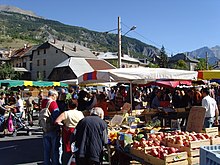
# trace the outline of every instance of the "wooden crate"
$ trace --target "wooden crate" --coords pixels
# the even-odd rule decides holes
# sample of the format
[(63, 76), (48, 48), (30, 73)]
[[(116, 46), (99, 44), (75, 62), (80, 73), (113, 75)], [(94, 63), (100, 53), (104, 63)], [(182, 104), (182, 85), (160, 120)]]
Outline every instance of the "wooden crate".
[(187, 153), (185, 152), (181, 152), (179, 153), (174, 153), (169, 155), (164, 158), (164, 160), (162, 159), (160, 159), (149, 154), (146, 154), (145, 158), (143, 159), (148, 163), (149, 163), (153, 165), (184, 165), (188, 164), (187, 155)]
[(219, 135), (218, 128), (219, 127), (214, 127), (210, 128), (205, 128), (205, 134), (206, 132), (209, 136), (214, 137), (218, 135)]
[(196, 157), (188, 157), (188, 164), (190, 165), (194, 165), (199, 164), (200, 160), (200, 157), (198, 156), (194, 156)]
[(180, 150), (178, 151), (183, 151), (187, 152), (188, 156), (191, 157), (195, 156), (199, 156), (199, 150), (200, 146), (206, 146), (210, 145), (210, 140), (208, 139), (205, 140), (193, 141), (190, 142), (189, 147), (185, 146), (181, 146), (177, 144), (174, 144), (169, 142), (168, 141), (167, 146), (172, 147), (178, 148)]
[(134, 155), (144, 160), (145, 155), (146, 157), (145, 150), (143, 149), (136, 149), (131, 147), (130, 150), (130, 154)]
[(215, 137), (214, 139), (214, 137), (210, 139), (211, 146), (212, 145), (220, 145), (220, 137)]

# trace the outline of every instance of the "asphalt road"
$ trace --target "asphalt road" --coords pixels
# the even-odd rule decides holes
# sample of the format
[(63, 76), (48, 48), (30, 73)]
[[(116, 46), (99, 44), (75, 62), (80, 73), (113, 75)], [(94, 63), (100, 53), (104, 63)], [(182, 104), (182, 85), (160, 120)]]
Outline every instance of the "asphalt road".
[(34, 126), (32, 131), (32, 135), (30, 136), (27, 135), (27, 131), (19, 131), (16, 137), (13, 137), (9, 134), (3, 137), (2, 138), (2, 133), (0, 133), (0, 165), (42, 165), (43, 163), (43, 150), (42, 137), (42, 133), (43, 132), (39, 131), (39, 128)]

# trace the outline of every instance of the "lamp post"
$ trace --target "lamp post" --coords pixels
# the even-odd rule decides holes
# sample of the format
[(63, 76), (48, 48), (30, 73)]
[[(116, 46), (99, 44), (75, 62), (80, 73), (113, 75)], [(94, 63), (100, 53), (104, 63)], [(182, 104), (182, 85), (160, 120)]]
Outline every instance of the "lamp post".
[[(121, 19), (122, 18), (118, 17), (118, 68), (121, 68), (121, 51), (122, 43), (121, 28)], [(123, 36), (124, 36), (130, 32), (131, 31), (136, 29), (136, 26), (132, 26)]]

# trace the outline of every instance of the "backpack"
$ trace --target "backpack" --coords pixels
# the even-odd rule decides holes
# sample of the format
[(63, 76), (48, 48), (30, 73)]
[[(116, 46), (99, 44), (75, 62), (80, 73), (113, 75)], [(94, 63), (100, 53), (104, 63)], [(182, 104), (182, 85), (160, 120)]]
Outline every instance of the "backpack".
[(55, 130), (55, 126), (51, 116), (51, 114), (49, 110), (49, 107), (52, 101), (48, 101), (46, 107), (42, 109), (39, 113), (39, 119), (38, 117), (39, 124), (42, 128), (44, 133), (49, 132)]

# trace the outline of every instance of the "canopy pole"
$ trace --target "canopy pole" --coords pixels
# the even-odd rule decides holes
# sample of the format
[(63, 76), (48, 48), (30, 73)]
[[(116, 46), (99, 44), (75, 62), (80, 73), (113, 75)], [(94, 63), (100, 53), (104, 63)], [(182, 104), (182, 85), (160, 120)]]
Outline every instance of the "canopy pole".
[(132, 90), (132, 81), (130, 81), (130, 96), (131, 110), (131, 116), (132, 114), (133, 107), (132, 109), (133, 106), (132, 101), (133, 100), (132, 97), (133, 97)]

